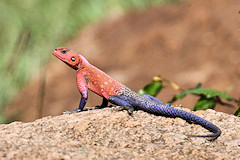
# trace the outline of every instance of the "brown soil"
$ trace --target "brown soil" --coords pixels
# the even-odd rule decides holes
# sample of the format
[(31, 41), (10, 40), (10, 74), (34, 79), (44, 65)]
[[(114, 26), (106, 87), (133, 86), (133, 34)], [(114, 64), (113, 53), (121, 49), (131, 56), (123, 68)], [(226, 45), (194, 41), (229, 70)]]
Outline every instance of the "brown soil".
[[(224, 90), (230, 86), (236, 85), (230, 94), (237, 99), (240, 94), (239, 75), (240, 53), (239, 55), (240, 45), (240, 24), (238, 11), (240, 4), (240, 0), (205, 0), (199, 1), (195, 0), (184, 3), (159, 6), (153, 6), (141, 11), (133, 11), (123, 15), (112, 16), (96, 24), (88, 26), (73, 39), (69, 41), (67, 46), (74, 50), (79, 51), (88, 61), (106, 72), (133, 90), (137, 91), (146, 84), (151, 81), (152, 77), (159, 74), (168, 79), (175, 82), (183, 88), (187, 88), (194, 87), (198, 82), (202, 82), (203, 87)], [(41, 72), (46, 75), (34, 78), (18, 96), (14, 101), (9, 104), (6, 113), (18, 115), (18, 119), (24, 121), (32, 121), (38, 117), (39, 106), (43, 106), (43, 110), (40, 116), (54, 115), (58, 115), (63, 111), (77, 108), (80, 98), (75, 82), (76, 72), (55, 58), (52, 58), (51, 61), (44, 71)], [(166, 87), (157, 97), (166, 103), (176, 92)], [(189, 95), (186, 99), (179, 101), (183, 106), (192, 109), (197, 98)], [(89, 99), (87, 106), (94, 106), (101, 103), (101, 99), (91, 93)], [(215, 110), (233, 114), (236, 108), (222, 105), (218, 105)], [(41, 105), (41, 85), (44, 79), (46, 80), (44, 92), (44, 101)]]

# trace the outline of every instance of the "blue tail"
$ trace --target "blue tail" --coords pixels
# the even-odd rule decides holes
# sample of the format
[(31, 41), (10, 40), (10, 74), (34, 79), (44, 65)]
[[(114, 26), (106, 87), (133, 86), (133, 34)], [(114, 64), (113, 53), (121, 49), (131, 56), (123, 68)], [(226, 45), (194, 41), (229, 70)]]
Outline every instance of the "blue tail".
[(215, 139), (221, 135), (221, 131), (217, 126), (206, 120), (191, 113), (175, 108), (163, 105), (152, 105), (149, 107), (141, 107), (141, 109), (150, 113), (152, 113), (156, 115), (161, 115), (163, 116), (175, 118), (178, 117), (185, 120), (189, 122), (194, 122), (192, 123), (198, 124), (212, 132), (213, 132), (213, 134), (205, 135), (189, 135), (187, 136), (196, 137), (214, 137), (214, 139)]
[(187, 112), (183, 110), (172, 107), (168, 104), (164, 104), (160, 101), (155, 98), (153, 98), (150, 96), (141, 96), (136, 93), (132, 91), (129, 91), (125, 93), (127, 95), (110, 95), (109, 97), (109, 101), (117, 105), (124, 106), (125, 108), (126, 109), (131, 111), (136, 110), (142, 110), (153, 114), (158, 115), (175, 118), (178, 117), (185, 120), (189, 122), (194, 122), (192, 123), (198, 124), (212, 132), (213, 132), (213, 134), (205, 135), (190, 135), (188, 136), (195, 137), (211, 137), (214, 139), (218, 138), (221, 134), (221, 131), (217, 126), (206, 120), (191, 113)]

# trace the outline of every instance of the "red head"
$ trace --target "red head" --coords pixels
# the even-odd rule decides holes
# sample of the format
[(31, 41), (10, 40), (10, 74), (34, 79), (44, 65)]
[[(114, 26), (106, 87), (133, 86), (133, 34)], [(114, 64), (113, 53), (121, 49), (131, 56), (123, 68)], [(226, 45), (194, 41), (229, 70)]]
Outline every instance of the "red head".
[(58, 58), (64, 62), (72, 68), (76, 70), (80, 69), (82, 66), (82, 61), (81, 56), (77, 53), (72, 51), (68, 48), (64, 47), (60, 48), (58, 48), (54, 49), (52, 53)]

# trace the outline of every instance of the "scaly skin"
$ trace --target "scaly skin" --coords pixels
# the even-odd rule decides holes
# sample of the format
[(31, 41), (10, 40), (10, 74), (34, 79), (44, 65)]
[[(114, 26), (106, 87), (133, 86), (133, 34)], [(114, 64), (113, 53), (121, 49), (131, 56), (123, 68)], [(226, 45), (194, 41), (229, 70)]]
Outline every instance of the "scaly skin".
[(77, 85), (78, 89), (82, 96), (80, 103), (78, 108), (68, 113), (74, 112), (78, 112), (82, 111), (87, 101), (88, 95), (88, 89), (99, 95), (103, 97), (103, 102), (101, 107), (107, 106), (108, 101), (116, 105), (121, 106), (128, 110), (130, 114), (135, 110), (142, 110), (156, 115), (160, 115), (173, 118), (178, 117), (183, 119), (189, 122), (193, 122), (200, 125), (214, 133), (207, 135), (188, 135), (194, 137), (212, 137), (215, 139), (220, 136), (221, 130), (216, 126), (210, 122), (193, 114), (170, 106), (170, 104), (165, 104), (156, 98), (149, 95), (140, 95), (130, 89), (108, 75), (102, 71), (90, 64), (84, 57), (73, 51), (68, 48), (58, 48), (54, 49), (52, 53), (58, 58), (75, 70), (77, 70)]

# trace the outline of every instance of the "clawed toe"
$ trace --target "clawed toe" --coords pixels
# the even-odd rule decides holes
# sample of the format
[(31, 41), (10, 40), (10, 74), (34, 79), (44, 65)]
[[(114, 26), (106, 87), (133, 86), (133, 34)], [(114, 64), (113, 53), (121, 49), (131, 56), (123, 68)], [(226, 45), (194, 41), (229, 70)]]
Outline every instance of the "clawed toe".
[(82, 109), (78, 109), (67, 111), (65, 111), (61, 114), (67, 114), (78, 113), (84, 111), (88, 111), (88, 109), (83, 108), (85, 109), (80, 110)]
[(132, 114), (134, 110), (135, 109), (124, 106), (117, 106), (110, 108), (110, 110), (115, 111), (121, 111), (126, 110), (127, 111), (129, 115), (133, 115)]

